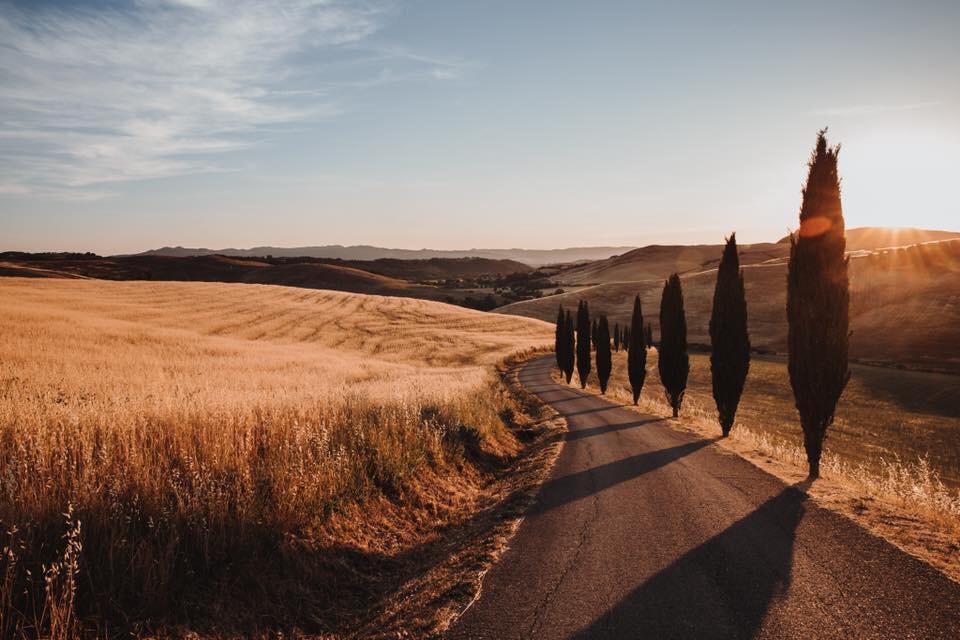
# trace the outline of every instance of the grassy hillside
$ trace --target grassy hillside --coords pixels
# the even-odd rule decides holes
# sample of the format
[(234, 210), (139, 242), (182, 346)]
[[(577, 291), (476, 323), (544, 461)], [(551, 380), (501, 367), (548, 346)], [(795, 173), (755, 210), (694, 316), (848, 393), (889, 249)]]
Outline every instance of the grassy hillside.
[[(509, 353), (550, 342), (553, 329), (538, 321), (477, 312), (426, 301), (256, 285), (6, 279), (0, 284), (0, 479), (0, 520), (14, 554), (1, 559), (0, 617), (8, 625), (54, 624), (65, 611), (75, 612), (85, 622), (120, 632), (138, 621), (210, 630), (211, 619), (219, 619), (219, 631), (268, 629), (283, 620), (314, 632), (327, 631), (368, 609), (371, 579), (363, 565), (390, 576), (393, 559), (469, 506), (488, 480), (487, 463), (515, 455), (519, 445), (501, 418), (512, 410), (491, 380), (491, 365)], [(43, 575), (54, 585), (44, 592)]]
[[(602, 261), (595, 262), (562, 271), (554, 278), (565, 285), (589, 285), (624, 281), (663, 280), (672, 273), (691, 274), (718, 267), (723, 245), (651, 245)], [(784, 258), (789, 252), (789, 245), (762, 243), (741, 246), (741, 265), (757, 264)]]
[[(960, 244), (959, 240), (940, 242), (892, 251), (857, 254), (851, 259), (851, 357), (863, 361), (960, 372), (960, 358), (955, 347), (960, 343)], [(607, 313), (611, 322), (628, 323), (634, 295), (640, 293), (647, 320), (653, 324), (655, 335), (659, 335), (658, 313), (663, 281), (658, 279), (639, 279), (576, 289), (563, 294), (508, 305), (498, 311), (553, 321), (558, 304), (575, 308), (579, 298), (589, 301), (592, 313)], [(780, 260), (768, 263), (748, 263), (744, 268), (751, 340), (754, 348), (782, 353), (786, 350), (786, 263)], [(715, 270), (698, 271), (682, 276), (690, 342), (709, 345), (708, 325), (716, 274)]]
[[(675, 272), (686, 275), (717, 268), (724, 244), (710, 245), (652, 245), (639, 248), (617, 256), (566, 269), (553, 277), (564, 285), (582, 286), (629, 281), (658, 280), (662, 281)], [(917, 229), (899, 229), (864, 227), (846, 230), (848, 252), (870, 252), (884, 249), (960, 238), (960, 232), (953, 232)], [(763, 243), (739, 245), (741, 265), (775, 264), (784, 260), (789, 256), (789, 238), (784, 238), (776, 243)]]
[[(876, 250), (960, 238), (960, 232), (906, 228), (864, 227), (846, 229), (847, 245), (847, 251)], [(780, 242), (788, 242), (786, 238)]]

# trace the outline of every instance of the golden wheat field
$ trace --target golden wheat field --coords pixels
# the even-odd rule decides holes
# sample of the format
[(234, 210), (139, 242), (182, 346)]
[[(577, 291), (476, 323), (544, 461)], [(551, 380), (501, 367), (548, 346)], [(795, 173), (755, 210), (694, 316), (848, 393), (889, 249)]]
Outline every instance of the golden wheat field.
[[(78, 616), (107, 621), (118, 611), (142, 620), (174, 610), (174, 622), (202, 620), (207, 602), (228, 606), (224, 590), (245, 591), (250, 573), (268, 569), (286, 576), (305, 561), (294, 549), (323, 545), (317, 534), (331, 512), (379, 495), (399, 501), (433, 478), (469, 477), (469, 447), (507, 456), (518, 446), (500, 416), (504, 408), (491, 379), (492, 364), (513, 352), (549, 343), (553, 328), (536, 320), (476, 312), (426, 301), (258, 285), (4, 279), (0, 284), (0, 512), (7, 550), (0, 572), (7, 582), (0, 599), (1, 634), (76, 625)], [(250, 600), (299, 606), (278, 594), (249, 593)], [(63, 540), (64, 532), (79, 526), (83, 533)]]

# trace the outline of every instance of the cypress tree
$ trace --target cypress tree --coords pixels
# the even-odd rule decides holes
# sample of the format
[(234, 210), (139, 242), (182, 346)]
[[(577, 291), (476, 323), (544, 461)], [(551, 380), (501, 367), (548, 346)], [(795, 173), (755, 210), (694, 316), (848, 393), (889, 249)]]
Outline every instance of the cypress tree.
[(799, 233), (792, 235), (787, 280), (788, 370), (803, 431), (810, 478), (818, 477), (823, 443), (828, 427), (832, 424), (837, 403), (848, 381), (849, 297), (848, 260), (845, 256), (845, 230), (837, 166), (839, 146), (828, 148), (825, 129), (819, 132), (815, 149), (810, 159), (807, 181), (802, 193)]
[(576, 361), (578, 375), (582, 390), (586, 386), (589, 374), (591, 370), (591, 324), (588, 305), (586, 301), (580, 301), (577, 314), (576, 347)]
[(750, 359), (750, 346), (747, 322), (747, 310), (743, 274), (740, 266), (735, 233), (728, 238), (718, 270), (709, 329), (711, 340), (711, 364), (712, 390), (718, 412), (718, 417), (723, 436), (728, 436), (733, 425), (737, 409), (749, 369)]
[(626, 326), (623, 331), (622, 341), (622, 345), (624, 349), (628, 350), (631, 343), (631, 330), (630, 326)]
[(640, 296), (636, 295), (634, 303), (633, 313), (629, 330), (632, 335), (640, 336), (640, 339), (631, 339), (628, 349), (628, 374), (633, 395), (633, 404), (637, 404), (645, 380), (646, 370), (646, 345), (643, 336), (643, 317)]
[(594, 319), (591, 325), (591, 340), (593, 349), (596, 350), (598, 343), (598, 320)]
[(564, 367), (565, 356), (563, 352), (566, 342), (566, 330), (564, 326), (565, 316), (562, 304), (559, 307), (555, 330), (555, 354), (557, 367), (562, 371)]
[(615, 352), (619, 352), (621, 340), (619, 324), (615, 323), (613, 331), (613, 348)]
[(611, 340), (609, 326), (606, 316), (601, 316), (598, 322), (597, 351), (596, 357), (597, 373), (601, 390), (601, 394), (605, 394), (612, 369)]
[(665, 283), (662, 294), (660, 313), (660, 342), (658, 364), (659, 373), (668, 400), (673, 410), (673, 417), (678, 417), (686, 386), (689, 370), (689, 360), (687, 352), (687, 337), (682, 288), (678, 274), (674, 273)]
[(653, 332), (651, 323), (647, 323), (645, 329), (645, 338), (647, 346), (653, 346)]
[(567, 384), (571, 382), (575, 364), (575, 327), (571, 313), (568, 309), (565, 314), (564, 326), (565, 330), (564, 358), (563, 369)]

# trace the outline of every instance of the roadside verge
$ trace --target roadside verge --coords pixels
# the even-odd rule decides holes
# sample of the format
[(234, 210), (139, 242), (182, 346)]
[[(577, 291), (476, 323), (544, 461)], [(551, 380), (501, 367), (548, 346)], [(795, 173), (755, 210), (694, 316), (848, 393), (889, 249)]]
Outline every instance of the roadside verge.
[(499, 463), (491, 472), (481, 491), (456, 519), (438, 528), (426, 543), (420, 545), (405, 567), (399, 567), (404, 577), (395, 589), (372, 609), (362, 622), (348, 637), (359, 638), (412, 638), (433, 637), (444, 632), (479, 596), (482, 580), (488, 569), (501, 557), (541, 484), (559, 455), (566, 421), (555, 411), (523, 387), (518, 378), (519, 371), (529, 360), (547, 354), (542, 349), (513, 355), (496, 366), (497, 383), (510, 408), (500, 415), (520, 445), (516, 455)]

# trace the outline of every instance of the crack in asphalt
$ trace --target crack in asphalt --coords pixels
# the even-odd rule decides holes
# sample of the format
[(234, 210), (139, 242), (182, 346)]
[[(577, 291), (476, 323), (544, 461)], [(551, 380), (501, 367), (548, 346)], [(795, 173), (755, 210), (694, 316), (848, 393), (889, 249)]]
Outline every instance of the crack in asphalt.
[[(592, 472), (590, 476), (593, 491), (591, 500), (593, 507), (591, 515), (585, 519), (578, 533), (578, 539), (576, 548), (570, 560), (566, 565), (551, 588), (547, 592), (539, 605), (534, 609), (532, 621), (525, 637), (536, 637), (535, 633), (539, 630), (546, 612), (554, 596), (560, 589), (569, 573), (576, 565), (593, 526), (599, 520), (600, 510), (600, 499), (596, 491), (597, 485)], [(589, 468), (593, 468), (593, 449), (588, 447), (588, 454)]]

